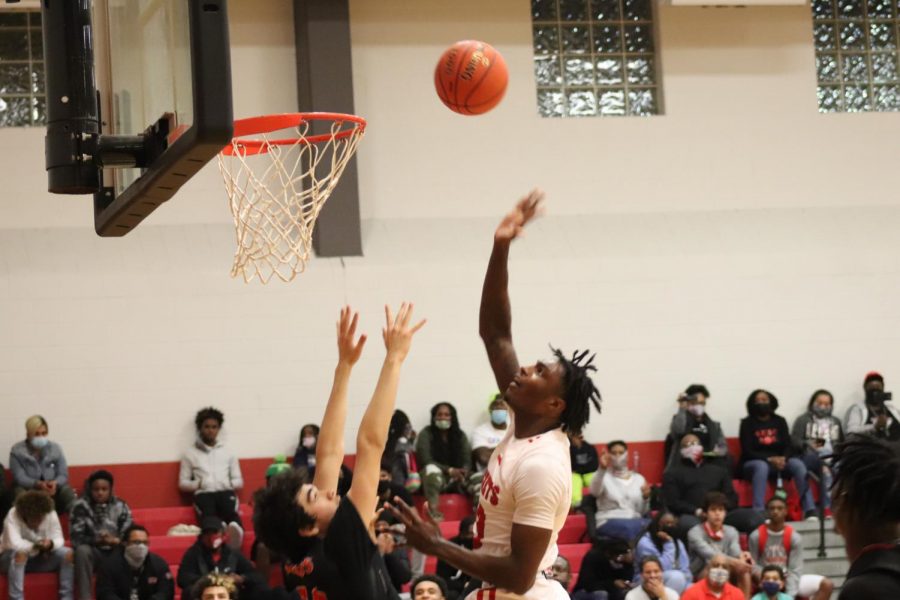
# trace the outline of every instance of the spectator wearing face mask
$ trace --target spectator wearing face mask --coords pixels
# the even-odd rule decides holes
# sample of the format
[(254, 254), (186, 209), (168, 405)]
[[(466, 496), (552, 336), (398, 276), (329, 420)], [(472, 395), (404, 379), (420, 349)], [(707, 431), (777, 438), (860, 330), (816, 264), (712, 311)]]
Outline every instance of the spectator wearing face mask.
[(105, 559), (117, 550), (132, 522), (130, 507), (113, 493), (113, 475), (105, 470), (99, 470), (90, 474), (84, 486), (86, 494), (75, 503), (71, 512), (70, 529), (70, 537), (74, 552), (75, 580), (78, 600), (89, 600), (93, 597), (92, 578), (95, 568)]
[(747, 598), (741, 590), (729, 582), (730, 573), (727, 558), (723, 555), (715, 555), (709, 562), (709, 568), (705, 577), (687, 589), (679, 600), (743, 600)]
[(661, 570), (661, 581), (664, 586), (673, 589), (679, 596), (693, 580), (690, 568), (688, 552), (682, 541), (676, 537), (677, 529), (675, 516), (671, 512), (661, 511), (651, 519), (647, 532), (639, 540), (635, 549), (635, 556), (638, 564), (643, 564), (644, 559), (651, 558), (656, 560)]
[(580, 505), (583, 499), (583, 489), (589, 487), (599, 467), (599, 459), (598, 454), (593, 444), (586, 442), (582, 433), (569, 432), (568, 436), (570, 441), (570, 460), (572, 468), (572, 506), (576, 507)]
[(382, 466), (389, 469), (392, 483), (405, 487), (409, 493), (416, 493), (421, 487), (421, 480), (415, 454), (415, 445), (416, 433), (412, 426), (408, 417), (403, 411), (398, 409), (393, 412), (388, 431), (388, 437), (382, 459)]
[(230, 579), (241, 593), (241, 597), (246, 600), (263, 591), (265, 584), (254, 569), (253, 565), (237, 550), (224, 543), (226, 539), (224, 523), (218, 517), (208, 516), (201, 521), (201, 531), (196, 542), (188, 548), (181, 560), (178, 572), (177, 583), (182, 592), (182, 597), (188, 597), (193, 585), (204, 576), (216, 572)]
[(867, 433), (891, 441), (900, 440), (900, 414), (891, 402), (886, 402), (884, 380), (881, 374), (873, 371), (866, 375), (864, 381), (864, 389), (865, 397), (863, 402), (854, 404), (850, 407), (845, 417), (845, 427), (846, 433)]
[(314, 476), (316, 464), (315, 452), (320, 429), (318, 425), (310, 423), (303, 426), (300, 431), (299, 442), (292, 463), (295, 468), (300, 467), (304, 467), (308, 470), (310, 477)]
[(559, 554), (550, 568), (549, 578), (558, 582), (565, 590), (569, 589), (571, 582), (571, 567), (569, 561), (563, 556)]
[[(458, 597), (470, 582), (473, 579), (467, 574), (446, 562), (439, 560), (436, 569), (436, 573), (446, 581), (449, 595), (451, 600)], [(470, 550), (473, 548), (475, 517), (472, 514), (460, 520), (458, 535), (450, 540), (454, 544)]]
[(748, 534), (765, 521), (764, 517), (752, 509), (746, 508), (737, 508), (738, 498), (733, 486), (731, 475), (720, 462), (710, 462), (705, 459), (702, 445), (694, 433), (686, 433), (679, 442), (679, 460), (671, 465), (664, 471), (662, 489), (666, 507), (674, 513), (678, 520), (677, 537), (684, 539), (688, 531), (706, 517), (703, 507), (706, 496), (711, 492), (720, 492), (727, 500), (725, 523), (734, 527), (740, 531)]
[(634, 586), (633, 581), (635, 577), (634, 554), (628, 542), (624, 540), (612, 538), (598, 538), (592, 547), (583, 557), (577, 580), (571, 595), (572, 600), (624, 600), (625, 596)]
[(830, 491), (832, 480), (830, 459), (836, 445), (843, 441), (844, 436), (841, 421), (832, 415), (834, 400), (832, 394), (821, 388), (812, 394), (806, 412), (794, 421), (791, 436), (794, 447), (803, 449), (801, 457), (809, 472), (815, 474), (819, 479), (823, 505), (826, 510), (830, 508)]
[(212, 407), (200, 409), (195, 417), (197, 437), (193, 445), (186, 451), (181, 460), (179, 478), (179, 489), (183, 492), (190, 492), (194, 494), (194, 507), (201, 522), (207, 516), (218, 517), (228, 524), (228, 540), (233, 548), (240, 548), (243, 537), (243, 527), (239, 512), (239, 501), (236, 493), (244, 486), (239, 462), (235, 454), (227, 448), (220, 438), (221, 429), (224, 422), (224, 413)]
[(760, 591), (752, 597), (752, 600), (793, 600), (794, 597), (784, 592), (785, 580), (784, 572), (780, 566), (776, 565), (767, 565), (762, 568), (760, 586)]
[[(706, 458), (710, 461), (719, 460), (724, 464), (728, 453), (728, 448), (725, 436), (719, 422), (712, 419), (706, 409), (710, 394), (705, 385), (699, 384), (692, 384), (678, 397), (678, 409), (672, 420), (670, 428), (670, 442), (674, 448), (678, 448), (673, 444), (689, 433), (694, 434), (699, 440)], [(677, 456), (677, 450), (669, 454), (670, 460)]]
[(477, 497), (476, 491), (480, 488), (482, 477), (492, 453), (506, 433), (507, 429), (509, 413), (508, 408), (501, 394), (497, 393), (493, 398), (489, 406), (490, 419), (488, 423), (481, 424), (472, 433), (471, 442), (474, 471), (470, 479), (470, 494)]
[(97, 573), (97, 600), (174, 600), (174, 581), (168, 565), (163, 558), (149, 551), (150, 537), (144, 526), (132, 524), (122, 535), (123, 545), (100, 563)]
[(634, 540), (649, 521), (642, 516), (649, 510), (650, 487), (642, 475), (633, 471), (628, 468), (629, 453), (625, 441), (617, 440), (607, 444), (607, 449), (599, 458), (599, 467), (590, 485), (590, 490), (596, 501), (596, 513), (597, 535), (622, 539), (630, 541)]
[(431, 408), (431, 423), (420, 431), (416, 444), (416, 455), (418, 464), (423, 471), (423, 489), (432, 518), (439, 520), (444, 517), (438, 509), (439, 494), (449, 492), (468, 493), (469, 479), (471, 472), (471, 449), (467, 435), (460, 429), (455, 407), (448, 403), (442, 401)]
[(793, 455), (794, 451), (786, 420), (776, 413), (779, 400), (767, 390), (756, 389), (748, 397), (745, 406), (749, 415), (741, 420), (740, 433), (742, 471), (744, 479), (750, 481), (752, 486), (752, 509), (763, 512), (768, 481), (777, 477), (793, 479), (801, 500), (805, 518), (816, 518), (815, 504), (807, 479), (807, 469), (803, 461)]
[(741, 550), (738, 530), (724, 523), (727, 501), (721, 493), (712, 492), (707, 495), (704, 505), (706, 521), (692, 528), (688, 534), (688, 545), (691, 558), (691, 570), (695, 580), (701, 580), (707, 570), (712, 568), (712, 560), (723, 556), (727, 566), (741, 590), (749, 596), (751, 588), (751, 571), (754, 563), (750, 553)]
[(68, 513), (75, 499), (75, 493), (69, 485), (68, 467), (62, 448), (56, 443), (51, 441), (48, 436), (49, 431), (47, 422), (41, 415), (34, 415), (25, 421), (26, 439), (13, 445), (10, 454), (10, 466), (14, 482), (14, 498), (25, 491), (33, 489), (48, 494), (54, 501), (57, 513)]

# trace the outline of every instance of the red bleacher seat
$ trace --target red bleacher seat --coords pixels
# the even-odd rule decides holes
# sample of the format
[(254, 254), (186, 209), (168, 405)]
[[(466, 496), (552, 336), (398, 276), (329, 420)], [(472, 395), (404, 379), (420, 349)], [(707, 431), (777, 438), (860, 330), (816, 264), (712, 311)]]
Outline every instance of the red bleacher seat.
[[(444, 516), (444, 520), (455, 521), (459, 521), (463, 518), (473, 513), (472, 507), (472, 503), (468, 496), (461, 494), (441, 494), (439, 498), (439, 504), (438, 509)], [(416, 495), (414, 498), (416, 508), (422, 513), (425, 500), (424, 496)]]
[[(54, 600), (58, 599), (58, 575), (55, 573), (29, 573), (25, 579), (25, 597), (29, 600)], [(0, 600), (8, 600), (8, 582), (5, 575), (0, 575)]]

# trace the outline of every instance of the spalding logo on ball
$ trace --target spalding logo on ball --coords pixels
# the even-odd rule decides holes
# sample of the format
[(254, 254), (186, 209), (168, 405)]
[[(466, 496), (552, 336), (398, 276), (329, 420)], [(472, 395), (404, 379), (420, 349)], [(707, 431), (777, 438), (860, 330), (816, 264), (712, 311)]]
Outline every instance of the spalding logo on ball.
[(475, 115), (482, 114), (494, 108), (502, 99), (505, 93), (508, 81), (508, 70), (503, 57), (490, 45), (480, 41), (466, 40), (455, 43), (443, 53), (435, 69), (435, 86), (439, 97), (446, 106), (457, 113), (465, 115)]

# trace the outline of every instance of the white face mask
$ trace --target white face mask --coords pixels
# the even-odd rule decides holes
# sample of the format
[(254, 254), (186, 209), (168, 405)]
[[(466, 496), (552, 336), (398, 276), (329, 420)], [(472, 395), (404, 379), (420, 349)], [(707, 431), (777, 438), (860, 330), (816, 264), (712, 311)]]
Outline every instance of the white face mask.
[(627, 451), (620, 455), (613, 455), (611, 463), (613, 470), (618, 471), (622, 471), (627, 470), (628, 464), (628, 453)]
[(699, 418), (705, 413), (705, 406), (701, 404), (688, 405), (687, 410), (695, 416)]
[(139, 568), (144, 562), (148, 554), (149, 550), (148, 546), (145, 544), (130, 544), (125, 547), (124, 554), (126, 561), (133, 568)]
[(682, 447), (680, 451), (683, 458), (694, 461), (695, 462), (699, 461), (702, 456), (703, 451), (703, 447), (699, 444), (691, 444), (683, 448)]
[(221, 547), (223, 543), (223, 539), (220, 537), (216, 537), (216, 538), (212, 540), (212, 548), (217, 549)]
[(47, 446), (49, 442), (49, 438), (46, 436), (34, 436), (30, 442), (31, 446), (37, 449), (41, 449)]
[(719, 567), (714, 567), (709, 570), (709, 579), (710, 581), (719, 585), (724, 585), (728, 581), (730, 573), (727, 569)]
[(301, 445), (306, 449), (312, 449), (316, 444), (316, 437), (312, 436), (306, 436), (302, 438)]

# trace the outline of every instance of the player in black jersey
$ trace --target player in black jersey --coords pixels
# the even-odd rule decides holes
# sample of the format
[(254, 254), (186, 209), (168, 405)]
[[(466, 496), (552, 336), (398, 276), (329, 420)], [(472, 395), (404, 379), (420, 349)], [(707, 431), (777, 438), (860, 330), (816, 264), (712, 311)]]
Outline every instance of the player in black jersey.
[(374, 532), (380, 464), (395, 403), (401, 366), (408, 353), (413, 336), (426, 322), (410, 325), (414, 306), (404, 303), (395, 318), (386, 306), (386, 324), (382, 333), (387, 352), (373, 396), (364, 415), (357, 435), (355, 471), (349, 492), (342, 499), (337, 493), (338, 476), (344, 457), (343, 433), (347, 410), (347, 386), (352, 368), (359, 358), (365, 343), (365, 335), (355, 336), (359, 316), (348, 307), (342, 309), (338, 330), (339, 360), (317, 443), (315, 476), (311, 483), (304, 469), (275, 476), (269, 486), (256, 493), (254, 523), (257, 534), (267, 546), (289, 558), (285, 567), (286, 585), (296, 584), (296, 595), (303, 600), (394, 600), (398, 597), (375, 544)]

